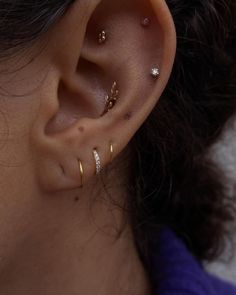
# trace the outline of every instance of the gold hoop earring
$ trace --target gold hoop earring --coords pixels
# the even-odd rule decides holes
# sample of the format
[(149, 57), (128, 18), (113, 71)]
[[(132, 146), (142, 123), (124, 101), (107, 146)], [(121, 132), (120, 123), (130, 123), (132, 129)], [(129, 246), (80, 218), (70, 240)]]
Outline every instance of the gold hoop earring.
[(110, 142), (110, 162), (112, 162), (114, 154), (114, 147), (112, 142)]
[(84, 187), (83, 186), (83, 182), (84, 172), (83, 166), (81, 160), (78, 160), (80, 173), (80, 179), (81, 183), (80, 188)]

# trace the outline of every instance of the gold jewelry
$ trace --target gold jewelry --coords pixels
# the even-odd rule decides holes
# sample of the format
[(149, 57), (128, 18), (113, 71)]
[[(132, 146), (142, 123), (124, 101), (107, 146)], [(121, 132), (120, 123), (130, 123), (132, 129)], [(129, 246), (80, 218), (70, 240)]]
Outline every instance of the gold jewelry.
[(113, 144), (114, 143), (110, 142), (110, 162), (112, 162), (114, 154), (114, 149)]
[(96, 149), (94, 149), (93, 152), (95, 162), (96, 168), (96, 174), (99, 174), (101, 171), (101, 160), (99, 155)]
[(99, 34), (99, 39), (98, 40), (99, 44), (101, 44), (105, 43), (107, 39), (107, 35), (105, 30), (102, 30)]
[(84, 172), (83, 166), (81, 160), (78, 160), (80, 173), (80, 177), (81, 183), (80, 188), (84, 187), (83, 186), (83, 182)]
[(110, 94), (105, 97), (105, 108), (102, 114), (100, 115), (103, 116), (105, 114), (114, 107), (119, 97), (119, 92), (117, 88), (117, 82), (113, 82), (112, 88), (111, 89)]

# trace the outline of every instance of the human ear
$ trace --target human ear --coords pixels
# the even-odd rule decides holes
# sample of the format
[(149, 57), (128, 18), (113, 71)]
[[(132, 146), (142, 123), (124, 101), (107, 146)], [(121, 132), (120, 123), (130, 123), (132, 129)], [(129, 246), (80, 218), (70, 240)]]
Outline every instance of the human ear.
[[(165, 1), (161, 0), (121, 0), (117, 1), (103, 0), (91, 0), (86, 3), (77, 1), (71, 6), (65, 15), (47, 34), (49, 41), (47, 47), (46, 54), (50, 63), (50, 69), (44, 84), (41, 89), (41, 104), (36, 121), (32, 127), (31, 138), (35, 153), (36, 177), (42, 189), (46, 191), (57, 191), (77, 188), (87, 184), (94, 177), (96, 170), (96, 159), (93, 155), (97, 156), (97, 170), (100, 159), (101, 167), (105, 167), (115, 157), (121, 153), (156, 105), (168, 82), (172, 70), (176, 48), (176, 33), (172, 17)], [(151, 73), (151, 69), (158, 69), (160, 74), (155, 73)], [(106, 105), (105, 96), (111, 101)], [(95, 148), (97, 155), (93, 154)]]

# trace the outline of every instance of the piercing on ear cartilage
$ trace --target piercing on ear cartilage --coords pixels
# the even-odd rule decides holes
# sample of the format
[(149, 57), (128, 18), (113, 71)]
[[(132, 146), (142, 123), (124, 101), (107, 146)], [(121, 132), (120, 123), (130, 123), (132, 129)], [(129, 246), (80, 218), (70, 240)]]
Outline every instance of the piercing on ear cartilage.
[(107, 34), (105, 30), (103, 30), (99, 33), (99, 37), (98, 40), (99, 44), (102, 44), (106, 42), (107, 38)]
[(149, 27), (151, 24), (151, 19), (148, 17), (144, 17), (141, 21), (142, 28), (143, 27)]
[(152, 68), (151, 71), (151, 73), (150, 73), (153, 78), (157, 79), (159, 77), (160, 73), (159, 69), (157, 68)]
[(83, 182), (84, 172), (83, 166), (81, 160), (78, 159), (79, 168), (80, 172), (80, 188), (84, 187), (83, 186)]
[(114, 107), (119, 97), (119, 92), (117, 88), (117, 82), (113, 82), (113, 84), (109, 95), (106, 95), (105, 100), (105, 108), (102, 114), (100, 115), (103, 116), (105, 114)]
[(94, 173), (98, 174), (100, 173), (102, 168), (101, 164), (101, 160), (99, 155), (96, 149), (93, 149), (93, 154), (95, 162), (96, 172)]

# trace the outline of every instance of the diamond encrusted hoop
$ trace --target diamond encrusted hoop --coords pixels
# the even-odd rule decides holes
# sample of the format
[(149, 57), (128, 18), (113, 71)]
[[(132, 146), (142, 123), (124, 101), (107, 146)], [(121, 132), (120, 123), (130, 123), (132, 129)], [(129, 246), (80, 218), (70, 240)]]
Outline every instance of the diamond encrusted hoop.
[(99, 155), (96, 149), (94, 149), (93, 152), (95, 162), (96, 166), (96, 174), (99, 174), (100, 173), (102, 168), (101, 165), (101, 160)]

